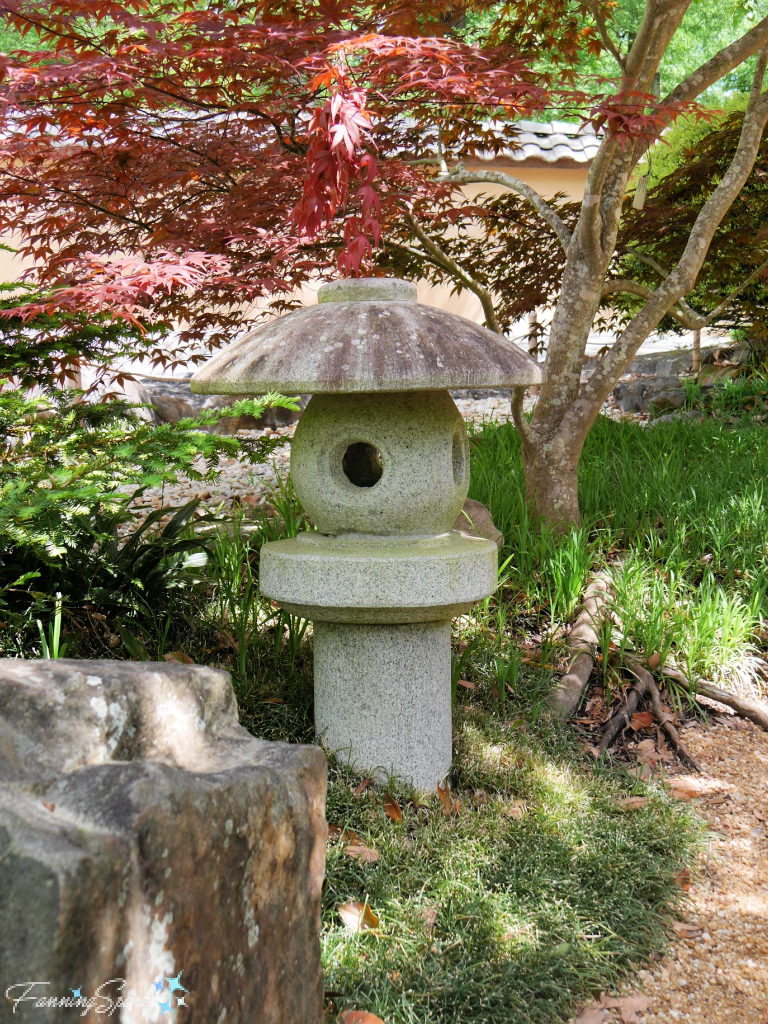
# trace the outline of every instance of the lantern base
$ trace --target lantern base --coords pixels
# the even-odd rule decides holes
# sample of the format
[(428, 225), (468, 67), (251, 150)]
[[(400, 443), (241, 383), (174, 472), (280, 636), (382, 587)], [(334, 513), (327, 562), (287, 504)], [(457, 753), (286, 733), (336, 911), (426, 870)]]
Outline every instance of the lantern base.
[(393, 775), (410, 783), (417, 789), (432, 792), (449, 771), (452, 759), (450, 621), (390, 625), (344, 624), (316, 621), (314, 627), (315, 726), (318, 736), (337, 758), (381, 780)]

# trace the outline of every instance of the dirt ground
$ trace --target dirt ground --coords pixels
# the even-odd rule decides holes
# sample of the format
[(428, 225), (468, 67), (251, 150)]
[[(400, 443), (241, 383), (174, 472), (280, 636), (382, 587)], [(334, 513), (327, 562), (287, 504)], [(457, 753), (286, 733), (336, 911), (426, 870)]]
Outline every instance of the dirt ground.
[(619, 1021), (642, 1024), (768, 1024), (768, 735), (751, 723), (731, 717), (685, 730), (685, 743), (706, 772), (702, 778), (684, 777), (699, 794), (690, 801), (710, 828), (706, 850), (690, 875), (690, 904), (675, 927), (667, 957), (639, 972), (635, 982), (622, 993), (596, 1001), (575, 1019), (578, 1024), (598, 1024)]

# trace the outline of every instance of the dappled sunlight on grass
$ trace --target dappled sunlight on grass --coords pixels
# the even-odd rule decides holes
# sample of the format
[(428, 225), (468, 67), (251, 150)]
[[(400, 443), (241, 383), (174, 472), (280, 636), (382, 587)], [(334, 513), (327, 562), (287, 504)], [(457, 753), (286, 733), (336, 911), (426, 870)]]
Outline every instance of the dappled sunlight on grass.
[[(545, 719), (511, 725), (468, 700), (456, 713), (455, 796), (462, 802), (459, 811), (447, 817), (436, 796), (415, 800), (405, 786), (389, 785), (403, 811), (403, 823), (395, 824), (383, 814), (383, 795), (370, 787), (358, 798), (352, 793), (358, 779), (332, 767), (328, 819), (354, 829), (381, 854), (377, 863), (362, 866), (346, 855), (340, 842), (330, 846), (324, 909), (324, 948), (327, 988), (355, 993), (356, 1003), (388, 1021), (544, 1022), (556, 1019), (577, 995), (601, 983), (663, 942), (660, 911), (671, 910), (681, 895), (673, 880), (697, 835), (688, 813), (662, 798), (652, 798), (647, 808), (631, 814), (620, 812), (612, 797), (620, 791), (618, 780), (586, 767), (567, 733)], [(381, 935), (348, 935), (334, 912), (341, 903), (367, 899), (381, 922)], [(525, 704), (510, 703), (509, 712), (525, 718)]]

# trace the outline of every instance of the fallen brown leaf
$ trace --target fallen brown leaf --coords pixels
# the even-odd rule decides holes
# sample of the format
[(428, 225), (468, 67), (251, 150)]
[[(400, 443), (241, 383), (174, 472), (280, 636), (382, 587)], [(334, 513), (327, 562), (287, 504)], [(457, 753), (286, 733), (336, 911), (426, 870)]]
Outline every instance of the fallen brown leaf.
[(675, 877), (675, 882), (683, 891), (688, 892), (691, 886), (691, 875), (689, 869), (685, 868)]
[(683, 802), (687, 802), (700, 796), (701, 792), (695, 784), (685, 779), (672, 779), (670, 783), (670, 792), (673, 797)]
[(51, 803), (43, 802), (43, 806), (48, 810), (53, 813), (55, 809), (55, 803)]
[(265, 701), (266, 703), (275, 704), (282, 704), (283, 700), (280, 698), (270, 698)]
[(340, 1015), (339, 1020), (339, 1024), (385, 1024), (380, 1018), (368, 1012), (355, 1010), (347, 1010)]
[(475, 684), (473, 682), (463, 679), (459, 679), (456, 684), (461, 687), (469, 690), (473, 690), (475, 688)]
[(368, 905), (358, 901), (351, 901), (337, 907), (337, 911), (347, 929), (353, 933), (378, 928), (379, 921)]
[(372, 778), (364, 778), (354, 790), (353, 792), (355, 797), (360, 797), (371, 784), (373, 780)]
[(621, 798), (618, 802), (619, 808), (624, 811), (636, 809), (645, 806), (648, 802), (648, 798), (639, 796)]
[(653, 653), (647, 660), (647, 666), (651, 672), (658, 670), (661, 661), (659, 653)]
[(634, 731), (638, 731), (641, 729), (650, 728), (653, 723), (653, 717), (650, 711), (645, 711), (641, 712), (637, 712), (632, 715), (630, 721), (630, 726)]
[(402, 822), (402, 812), (400, 806), (387, 791), (384, 795), (384, 812), (392, 821), (398, 823)]
[(639, 742), (635, 749), (636, 756), (638, 760), (645, 764), (654, 764), (661, 758), (656, 749), (656, 743), (654, 739), (650, 738)]
[(361, 843), (355, 843), (345, 847), (345, 854), (354, 859), (360, 860), (366, 863), (375, 863), (379, 860), (380, 854), (375, 850)]
[(696, 937), (702, 934), (703, 930), (701, 927), (677, 921), (673, 921), (671, 925), (673, 931), (679, 936), (685, 938), (691, 938)]
[(341, 839), (343, 842), (353, 844), (362, 844), (362, 841), (355, 831), (344, 828), (344, 829), (337, 825), (329, 824), (328, 829), (328, 839), (331, 840)]
[(425, 936), (429, 937), (431, 934), (437, 919), (437, 908), (433, 906), (421, 908), (420, 913), (423, 924), (422, 925)]
[(619, 999), (621, 1017), (623, 1024), (635, 1024), (638, 1019), (637, 1014), (646, 1012), (650, 1005), (650, 1001), (647, 996), (640, 994), (635, 994), (627, 997), (623, 997)]
[(594, 1004), (587, 1008), (574, 1020), (574, 1024), (602, 1024), (606, 1019), (606, 1013), (602, 1006), (598, 1004)]
[(178, 662), (187, 665), (193, 665), (196, 663), (189, 656), (182, 652), (178, 651), (174, 651), (163, 655), (163, 660), (167, 662)]
[(451, 816), (451, 800), (450, 791), (444, 782), (438, 782), (436, 789), (438, 797), (442, 806), (444, 814), (447, 816)]

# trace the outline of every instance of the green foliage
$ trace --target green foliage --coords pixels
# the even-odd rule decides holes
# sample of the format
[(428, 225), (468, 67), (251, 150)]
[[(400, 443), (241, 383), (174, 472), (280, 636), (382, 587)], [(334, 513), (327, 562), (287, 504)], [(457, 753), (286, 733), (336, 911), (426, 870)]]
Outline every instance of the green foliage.
[[(109, 368), (123, 358), (146, 357), (156, 366), (170, 364), (172, 359), (168, 346), (162, 344), (171, 330), (168, 325), (155, 325), (144, 329), (108, 316), (79, 312), (59, 312), (48, 315), (40, 314), (23, 320), (16, 316), (0, 316), (0, 379), (12, 380), (19, 387), (50, 390), (61, 385), (83, 365), (120, 382), (123, 376)], [(0, 312), (14, 308), (23, 303), (41, 301), (42, 292), (21, 282), (0, 284)]]
[[(716, 118), (711, 126), (689, 124), (670, 137), (676, 144), (666, 157), (655, 155), (663, 149), (659, 143), (653, 149), (650, 163), (655, 175), (657, 161), (664, 172), (667, 159), (669, 170), (650, 190), (643, 211), (633, 210), (631, 197), (627, 197), (617, 249), (620, 254), (612, 268), (616, 276), (631, 278), (655, 289), (662, 274), (668, 273), (683, 253), (696, 218), (718, 184), (736, 150), (744, 115), (738, 108), (726, 116)], [(736, 202), (728, 209), (716, 232), (694, 290), (685, 299), (694, 310), (705, 315), (731, 296), (768, 257), (768, 238), (763, 230), (765, 205), (768, 197), (768, 141), (762, 140), (755, 165)], [(764, 272), (738, 294), (713, 322), (713, 326), (744, 330), (760, 361), (768, 357), (768, 324), (765, 313), (767, 295)], [(634, 313), (642, 300), (623, 294), (610, 297), (614, 307), (621, 312), (619, 323)], [(659, 324), (662, 330), (684, 332), (689, 330), (669, 315)]]
[(140, 623), (167, 606), (175, 591), (192, 586), (204, 561), (205, 541), (191, 532), (196, 502), (179, 509), (142, 510), (140, 497), (147, 488), (173, 482), (181, 474), (193, 479), (214, 479), (220, 458), (238, 456), (251, 463), (261, 462), (277, 443), (268, 439), (243, 439), (212, 434), (205, 430), (224, 415), (247, 413), (258, 416), (267, 402), (288, 406), (291, 401), (271, 395), (262, 402), (241, 402), (229, 409), (209, 411), (197, 419), (156, 426), (136, 417), (136, 409), (123, 403), (92, 404), (81, 401), (77, 393), (59, 392), (35, 398), (13, 389), (0, 391), (0, 607), (10, 631), (2, 636), (4, 649), (26, 651), (35, 617), (54, 615), (52, 594), (60, 592), (67, 620), (86, 615), (125, 616)]

